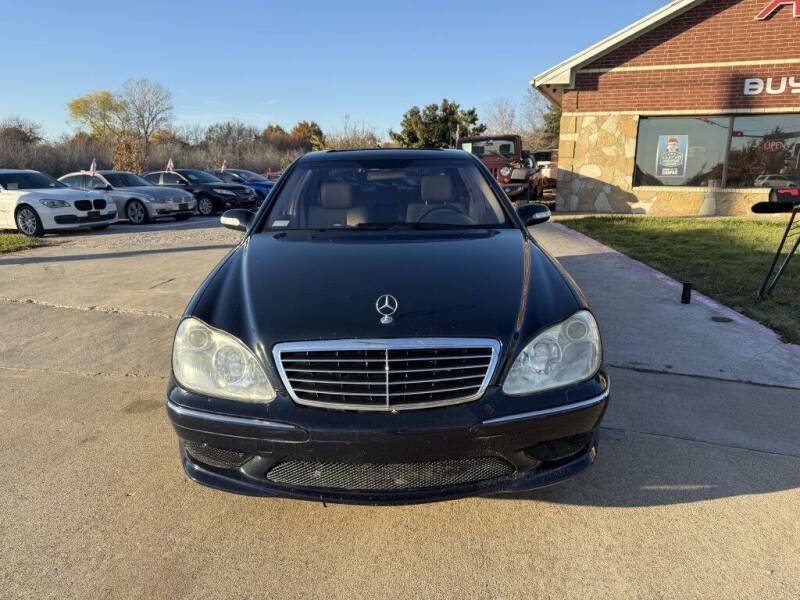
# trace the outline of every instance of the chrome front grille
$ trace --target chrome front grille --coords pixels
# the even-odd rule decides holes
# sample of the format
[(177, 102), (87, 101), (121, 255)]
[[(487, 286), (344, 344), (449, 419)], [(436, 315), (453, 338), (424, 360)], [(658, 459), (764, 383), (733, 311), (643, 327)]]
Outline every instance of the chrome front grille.
[(475, 400), (483, 394), (490, 380), (498, 359), (500, 346), (497, 341), (484, 339), (422, 339), (362, 340), (282, 343), (274, 346), (273, 355), (284, 385), (295, 402), (302, 405), (348, 410), (392, 411), (451, 405)]

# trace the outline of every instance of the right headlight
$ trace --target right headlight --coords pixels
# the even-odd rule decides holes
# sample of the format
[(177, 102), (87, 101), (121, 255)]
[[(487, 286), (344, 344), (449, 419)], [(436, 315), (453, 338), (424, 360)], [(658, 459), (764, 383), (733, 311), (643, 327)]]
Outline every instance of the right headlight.
[(198, 319), (189, 316), (180, 323), (174, 339), (172, 362), (174, 375), (179, 384), (186, 389), (203, 394), (234, 400), (250, 402), (271, 402), (275, 397), (275, 393), (262, 367), (250, 349), (235, 337), (227, 333), (210, 327)]
[(213, 191), (218, 194), (223, 195), (236, 196), (235, 192), (230, 191), (230, 190), (219, 188), (213, 188)]
[(503, 391), (509, 395), (527, 395), (584, 381), (594, 375), (599, 368), (602, 358), (601, 342), (596, 322), (591, 313), (582, 309), (566, 320), (543, 331), (527, 344), (518, 355), (504, 382)]
[(44, 199), (39, 199), (39, 202), (43, 205), (49, 208), (54, 208), (69, 207), (70, 205), (69, 203), (63, 200), (57, 199), (46, 199), (42, 198)]

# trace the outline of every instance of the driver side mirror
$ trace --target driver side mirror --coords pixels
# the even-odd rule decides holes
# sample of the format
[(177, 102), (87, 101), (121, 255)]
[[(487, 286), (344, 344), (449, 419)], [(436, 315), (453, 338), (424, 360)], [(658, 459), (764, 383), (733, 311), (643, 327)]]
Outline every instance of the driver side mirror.
[(101, 191), (109, 191), (112, 189), (111, 185), (102, 183), (103, 182), (95, 182), (92, 186), (93, 191), (94, 190)]
[(186, 186), (188, 183), (186, 180), (178, 178), (180, 179), (177, 180), (177, 184), (182, 186)]
[(221, 224), (227, 228), (239, 231), (247, 231), (251, 223), (254, 213), (246, 209), (232, 209), (224, 212), (220, 219)]
[(517, 208), (517, 212), (520, 217), (526, 226), (531, 226), (543, 223), (549, 220), (551, 216), (551, 213), (549, 209), (545, 204), (539, 203), (528, 203)]

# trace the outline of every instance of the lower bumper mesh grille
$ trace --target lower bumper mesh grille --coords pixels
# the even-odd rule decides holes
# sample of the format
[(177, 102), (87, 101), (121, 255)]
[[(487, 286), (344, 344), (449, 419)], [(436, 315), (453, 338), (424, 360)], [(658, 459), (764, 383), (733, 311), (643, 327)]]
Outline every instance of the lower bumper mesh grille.
[(202, 443), (186, 441), (184, 444), (187, 452), (195, 459), (203, 463), (220, 468), (234, 468), (243, 465), (251, 456), (244, 453), (219, 448)]
[(509, 475), (514, 472), (514, 467), (504, 459), (497, 457), (474, 458), (420, 463), (345, 463), (302, 461), (286, 461), (275, 466), (267, 474), (267, 479), (273, 483), (295, 487), (318, 488), (359, 491), (390, 491), (411, 490), (440, 487), (485, 481)]

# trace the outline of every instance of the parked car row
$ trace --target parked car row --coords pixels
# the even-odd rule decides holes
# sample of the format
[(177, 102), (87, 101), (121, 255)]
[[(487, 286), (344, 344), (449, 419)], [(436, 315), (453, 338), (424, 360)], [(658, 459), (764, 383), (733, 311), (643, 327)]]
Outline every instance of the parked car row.
[(85, 227), (103, 229), (120, 219), (126, 219), (134, 224), (143, 224), (160, 218), (189, 219), (195, 212), (207, 217), (229, 208), (257, 209), (276, 183), (251, 171), (240, 169), (211, 170), (183, 169), (150, 172), (140, 176), (130, 172), (107, 170), (73, 172), (56, 179), (38, 171), (0, 168), (0, 228), (15, 229), (29, 236), (42, 236), (45, 232)]

